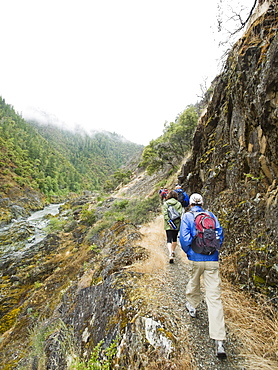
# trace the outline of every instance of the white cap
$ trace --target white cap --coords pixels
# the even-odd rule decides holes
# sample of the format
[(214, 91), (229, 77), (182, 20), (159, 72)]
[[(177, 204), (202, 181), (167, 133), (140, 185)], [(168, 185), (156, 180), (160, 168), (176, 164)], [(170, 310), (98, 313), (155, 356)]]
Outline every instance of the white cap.
[(201, 195), (197, 193), (195, 193), (191, 195), (190, 198), (189, 202), (190, 206), (191, 204), (202, 205), (203, 203), (203, 199)]

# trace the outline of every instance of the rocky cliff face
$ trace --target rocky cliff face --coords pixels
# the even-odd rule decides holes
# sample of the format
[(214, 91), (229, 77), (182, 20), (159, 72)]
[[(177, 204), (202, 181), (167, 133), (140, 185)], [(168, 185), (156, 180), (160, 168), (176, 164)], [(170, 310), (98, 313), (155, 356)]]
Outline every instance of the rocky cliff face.
[(213, 93), (209, 103), (199, 122), (194, 138), (192, 157), (184, 164), (179, 180), (188, 193), (200, 192), (204, 195), (206, 206), (215, 212), (223, 225), (226, 237), (223, 249), (224, 263), (223, 273), (249, 290), (267, 293), (277, 304), (278, 262), (277, 254), (278, 228), (278, 188), (277, 184), (278, 164), (278, 65), (277, 1), (263, 2), (257, 12), (258, 16), (253, 22), (245, 34), (237, 43), (229, 55), (223, 72), (215, 79)]

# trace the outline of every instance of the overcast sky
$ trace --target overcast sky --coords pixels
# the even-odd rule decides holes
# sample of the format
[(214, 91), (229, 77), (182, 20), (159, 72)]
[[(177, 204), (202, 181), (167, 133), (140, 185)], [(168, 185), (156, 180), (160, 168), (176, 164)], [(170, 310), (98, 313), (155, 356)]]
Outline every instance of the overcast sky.
[(1, 8), (1, 20), (0, 24), (1, 42), (0, 76), (0, 96), (26, 118), (34, 111), (44, 111), (57, 117), (69, 127), (78, 125), (88, 130), (101, 129), (117, 133), (134, 142), (145, 145), (162, 134), (165, 121), (174, 121), (177, 115), (185, 109), (187, 105), (196, 103), (200, 94), (200, 86), (207, 78), (207, 87), (220, 70), (219, 61), (222, 51), (218, 46), (219, 38), (224, 36), (217, 32), (217, 4), (224, 8), (223, 4), (243, 4), (251, 8), (253, 0), (202, 0), (196, 1), (174, 0), (11, 0), (0, 0)]

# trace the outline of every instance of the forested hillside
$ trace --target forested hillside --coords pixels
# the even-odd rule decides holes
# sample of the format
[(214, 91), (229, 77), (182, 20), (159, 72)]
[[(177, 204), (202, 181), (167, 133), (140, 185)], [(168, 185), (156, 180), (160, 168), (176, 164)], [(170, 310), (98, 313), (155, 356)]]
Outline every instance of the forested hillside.
[(72, 133), (51, 125), (42, 126), (34, 122), (28, 123), (14, 111), (13, 107), (5, 103), (4, 99), (0, 98), (0, 118), (1, 122), (0, 131), (0, 164), (1, 186), (0, 190), (4, 196), (8, 189), (15, 186), (28, 186), (47, 195), (63, 195), (69, 192), (78, 192), (83, 189), (93, 190), (100, 189), (101, 185), (114, 171), (126, 163), (142, 150), (142, 146), (128, 142), (116, 134), (104, 133), (97, 133), (91, 137), (85, 134)]
[(73, 191), (78, 189), (78, 185), (82, 178), (70, 163), (58, 153), (54, 149), (47, 141), (37, 134), (35, 130), (18, 115), (15, 112), (11, 106), (7, 105), (3, 99), (0, 99), (0, 117), (1, 121), (0, 134), (1, 146), (0, 150), (1, 160), (1, 192), (5, 194), (7, 189), (15, 185), (19, 186), (28, 186), (41, 191), (47, 194), (60, 191), (67, 189)]
[(74, 132), (60, 129), (52, 124), (40, 124), (39, 122), (31, 121), (29, 123), (34, 127), (39, 134), (43, 137), (65, 158), (71, 163), (81, 176), (83, 184), (88, 190), (96, 189), (100, 189), (107, 177), (123, 165), (127, 164), (135, 156), (141, 153), (143, 146), (132, 143), (115, 133), (105, 132), (93, 132), (89, 134), (84, 131), (79, 130)]

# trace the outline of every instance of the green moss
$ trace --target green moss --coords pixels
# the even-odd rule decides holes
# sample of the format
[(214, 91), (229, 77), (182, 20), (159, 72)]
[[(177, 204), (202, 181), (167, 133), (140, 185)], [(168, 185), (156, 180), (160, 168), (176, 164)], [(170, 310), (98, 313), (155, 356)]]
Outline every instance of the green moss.
[(209, 161), (209, 157), (211, 153), (215, 150), (215, 147), (210, 148), (207, 152), (206, 152), (203, 154), (199, 161), (199, 163), (207, 163)]
[(247, 175), (246, 173), (244, 174), (246, 178), (249, 178), (254, 181), (259, 181), (261, 180), (266, 176), (262, 175), (258, 176), (260, 177), (255, 177), (255, 176), (249, 173)]
[(205, 126), (208, 126), (213, 119), (212, 115), (211, 117), (209, 117), (205, 124)]
[(93, 278), (91, 282), (91, 285), (95, 285), (94, 286), (99, 284), (102, 283), (103, 279), (101, 276), (96, 277), (98, 278)]
[(173, 342), (175, 339), (175, 338), (172, 332), (168, 331), (167, 331), (163, 328), (159, 328), (158, 331), (162, 333), (165, 337)]
[(266, 282), (263, 278), (259, 276), (254, 274), (252, 277), (253, 281), (254, 281), (255, 285), (265, 285), (266, 283)]
[(245, 201), (246, 200), (242, 201), (236, 205), (236, 207), (240, 207), (247, 202)]
[(18, 359), (17, 361), (12, 361), (8, 363), (7, 363), (4, 365), (3, 366), (1, 369), (4, 370), (11, 370), (16, 369), (18, 363)]
[(2, 334), (4, 333), (12, 327), (15, 323), (17, 319), (18, 315), (20, 311), (20, 308), (16, 308), (10, 311), (1, 318), (0, 323), (0, 333)]
[(41, 287), (42, 285), (42, 283), (40, 282), (35, 282), (34, 284), (34, 288), (37, 289)]
[(93, 244), (89, 246), (89, 250), (93, 251), (94, 252), (99, 253), (100, 252), (100, 248), (95, 244)]
[(127, 244), (128, 240), (127, 236), (125, 236), (121, 238), (118, 243), (119, 246), (123, 246), (126, 245), (126, 242)]

